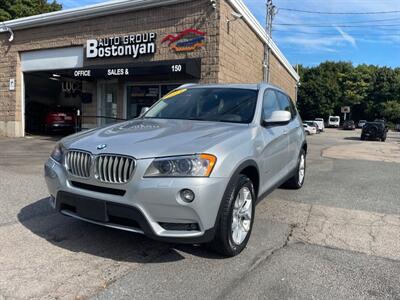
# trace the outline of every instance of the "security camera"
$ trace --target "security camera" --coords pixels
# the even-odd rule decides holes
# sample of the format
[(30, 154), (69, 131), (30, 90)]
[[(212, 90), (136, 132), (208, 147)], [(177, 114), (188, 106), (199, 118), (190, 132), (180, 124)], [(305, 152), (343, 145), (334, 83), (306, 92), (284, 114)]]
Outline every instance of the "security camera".
[(1, 25), (3, 26), (1, 27), (0, 28), (0, 33), (7, 32), (9, 32), (10, 36), (8, 41), (11, 42), (14, 40), (14, 34), (11, 28), (8, 27), (4, 24), (0, 24)]
[(8, 28), (8, 31), (10, 34), (9, 42), (11, 43), (14, 39), (14, 34), (11, 28)]
[(233, 12), (231, 14), (234, 18), (235, 20), (240, 19), (244, 16), (243, 15), (239, 13)]

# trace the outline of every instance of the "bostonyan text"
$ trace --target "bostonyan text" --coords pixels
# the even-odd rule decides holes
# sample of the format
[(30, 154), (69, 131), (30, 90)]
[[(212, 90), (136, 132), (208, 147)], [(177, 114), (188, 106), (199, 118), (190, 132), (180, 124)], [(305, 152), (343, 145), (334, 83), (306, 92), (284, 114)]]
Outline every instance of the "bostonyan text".
[(156, 50), (155, 39), (156, 41), (156, 33), (152, 32), (150, 33), (143, 33), (123, 36), (121, 37), (112, 37), (95, 40), (87, 40), (86, 51), (86, 55), (88, 59), (93, 58), (132, 56), (133, 58), (137, 58), (142, 55), (150, 54), (154, 54)]

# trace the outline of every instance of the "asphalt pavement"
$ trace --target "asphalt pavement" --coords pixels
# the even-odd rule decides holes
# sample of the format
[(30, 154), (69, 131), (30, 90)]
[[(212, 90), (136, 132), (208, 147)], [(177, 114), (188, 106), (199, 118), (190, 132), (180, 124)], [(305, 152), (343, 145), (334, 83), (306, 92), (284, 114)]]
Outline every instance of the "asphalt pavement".
[[(367, 160), (360, 160), (351, 156), (362, 143), (357, 139), (359, 132), (329, 130), (322, 134), (309, 137), (308, 169), (305, 186), (301, 191), (277, 190), (258, 205), (255, 226), (249, 245), (240, 256), (227, 259), (214, 254), (201, 246), (167, 244), (152, 241), (142, 236), (100, 227), (64, 217), (51, 211), (42, 174), (42, 164), (52, 149), (55, 139), (37, 137), (29, 139), (0, 139), (0, 255), (0, 299), (79, 299), (83, 298), (106, 299), (330, 299), (400, 299), (400, 210), (399, 163)], [(324, 156), (325, 150), (344, 145), (354, 152), (340, 159)], [(388, 151), (400, 151), (400, 134), (391, 133), (387, 146), (383, 145), (382, 156)]]

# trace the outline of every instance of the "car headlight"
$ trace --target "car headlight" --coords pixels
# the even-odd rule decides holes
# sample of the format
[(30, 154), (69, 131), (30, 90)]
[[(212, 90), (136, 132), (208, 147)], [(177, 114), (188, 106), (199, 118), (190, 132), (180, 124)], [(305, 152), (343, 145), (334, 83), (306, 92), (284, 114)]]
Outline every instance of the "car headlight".
[(56, 162), (61, 163), (62, 163), (64, 155), (64, 148), (61, 144), (57, 144), (54, 148), (51, 154), (51, 158), (55, 160)]
[(208, 154), (198, 154), (200, 155), (195, 155), (174, 157), (158, 158), (154, 160), (145, 173), (145, 177), (209, 177), (216, 163), (216, 157), (212, 155)]

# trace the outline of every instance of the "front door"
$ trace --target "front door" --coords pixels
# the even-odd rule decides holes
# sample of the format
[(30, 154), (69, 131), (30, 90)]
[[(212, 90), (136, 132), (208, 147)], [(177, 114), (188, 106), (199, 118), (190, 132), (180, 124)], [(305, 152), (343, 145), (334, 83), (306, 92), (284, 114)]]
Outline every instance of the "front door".
[(280, 110), (282, 110), (290, 112), (292, 116), (290, 123), (286, 126), (288, 134), (288, 159), (287, 163), (289, 171), (294, 170), (297, 166), (299, 155), (299, 151), (302, 147), (301, 143), (302, 139), (303, 129), (302, 125), (297, 117), (297, 111), (291, 99), (286, 95), (278, 91), (277, 94)]
[(100, 97), (99, 116), (100, 122), (99, 120), (100, 125), (105, 125), (117, 122), (118, 114), (118, 83), (100, 83)]
[[(288, 148), (289, 143), (286, 126), (268, 126), (261, 128), (264, 143), (262, 155), (262, 180), (260, 181), (265, 183), (261, 188), (261, 192), (264, 193), (272, 187), (276, 185), (280, 179), (287, 175)], [(264, 95), (262, 117), (264, 119), (268, 118), (274, 111), (280, 110), (276, 92), (274, 90), (268, 89)]]

